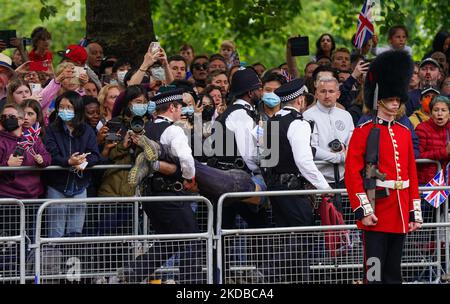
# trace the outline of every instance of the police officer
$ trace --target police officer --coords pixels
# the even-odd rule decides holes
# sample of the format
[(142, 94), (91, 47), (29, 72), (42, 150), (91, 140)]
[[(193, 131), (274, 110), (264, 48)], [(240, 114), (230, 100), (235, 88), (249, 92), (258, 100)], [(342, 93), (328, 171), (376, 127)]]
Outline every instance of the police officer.
[[(187, 137), (182, 128), (173, 124), (181, 118), (182, 107), (187, 105), (183, 102), (183, 90), (180, 89), (158, 94), (152, 98), (156, 105), (157, 118), (152, 122), (148, 122), (145, 126), (145, 136), (164, 145), (168, 146), (174, 155), (178, 158), (181, 169), (171, 176), (166, 176), (157, 172), (148, 180), (146, 195), (161, 196), (173, 196), (184, 195), (183, 190), (188, 190), (195, 187), (195, 170), (194, 161)], [(157, 234), (197, 233), (198, 229), (193, 211), (189, 202), (169, 202), (143, 203), (143, 208), (149, 218), (153, 228)], [(180, 279), (188, 279), (190, 283), (197, 281), (201, 278), (192, 276), (201, 275), (201, 271), (194, 268), (196, 257), (192, 256), (200, 250), (194, 250), (194, 246), (180, 246), (169, 244), (168, 248), (164, 248), (164, 244), (156, 243), (151, 248), (147, 254), (138, 257), (133, 278), (138, 281), (150, 274), (175, 252), (180, 250)]]
[[(213, 125), (214, 133), (211, 137), (216, 142), (220, 141), (221, 145), (214, 145), (213, 149), (215, 154), (208, 162), (210, 166), (224, 170), (235, 169), (241, 169), (246, 171), (251, 175), (256, 175), (261, 174), (257, 162), (256, 139), (252, 136), (252, 132), (256, 125), (256, 119), (255, 106), (260, 100), (262, 96), (262, 86), (259, 78), (254, 70), (248, 68), (236, 72), (233, 77), (232, 81), (230, 94), (236, 99), (216, 120), (215, 124)], [(235, 226), (235, 219), (237, 214), (241, 215), (251, 228), (261, 228), (267, 225), (265, 210), (262, 208), (256, 208), (245, 203), (239, 202), (224, 206), (223, 212), (223, 228), (231, 228)]]
[[(311, 124), (302, 117), (302, 112), (306, 106), (305, 94), (307, 90), (303, 80), (296, 79), (283, 85), (274, 92), (280, 97), (283, 107), (269, 122), (268, 131), (268, 141), (271, 146), (274, 140), (279, 140), (279, 161), (274, 167), (268, 168), (268, 190), (297, 190), (304, 189), (305, 180), (309, 182), (318, 189), (331, 189), (323, 176), (314, 163), (312, 149), (310, 143), (311, 131)], [(282, 227), (305, 226), (313, 225), (313, 211), (309, 199), (304, 196), (281, 196), (277, 197), (271, 197), (272, 206), (277, 226)], [(278, 138), (272, 138), (272, 130), (276, 124), (279, 128)]]
[[(280, 97), (282, 109), (269, 120), (267, 131), (267, 142), (271, 149), (270, 157), (276, 165), (269, 167), (263, 167), (267, 164), (262, 161), (264, 174), (269, 190), (298, 190), (305, 189), (305, 181), (308, 181), (318, 189), (331, 189), (323, 176), (318, 170), (313, 161), (313, 154), (310, 142), (312, 128), (309, 122), (304, 120), (301, 113), (306, 107), (305, 96), (307, 89), (303, 80), (296, 79), (279, 87), (274, 93)], [(312, 239), (304, 235), (294, 235), (281, 240), (281, 246), (285, 255), (280, 257), (280, 264), (277, 268), (278, 276), (288, 283), (305, 283), (309, 282), (308, 254), (311, 250)], [(307, 196), (274, 196), (270, 198), (276, 225), (280, 227), (311, 226), (314, 221), (312, 205)], [(278, 140), (279, 152), (274, 147), (274, 142)], [(274, 131), (278, 128), (278, 133)]]
[[(378, 105), (376, 121), (369, 121), (355, 129), (350, 142), (347, 155), (345, 171), (346, 186), (351, 204), (356, 216), (358, 228), (363, 230), (365, 283), (401, 283), (401, 261), (406, 233), (420, 228), (423, 221), (421, 213), (417, 174), (412, 141), (409, 129), (395, 120), (400, 105), (408, 100), (408, 88), (413, 69), (413, 63), (409, 55), (401, 51), (390, 51), (379, 55), (371, 64), (365, 82), (365, 104), (370, 110)], [(379, 142), (375, 146), (379, 145), (378, 168), (381, 173), (386, 174), (385, 178), (376, 178), (376, 191), (385, 189), (390, 190), (381, 197), (375, 196), (374, 207), (368, 194), (368, 187), (361, 173), (366, 171), (365, 157), (366, 151), (373, 151), (373, 143), (367, 140), (372, 131), (377, 129), (379, 133)]]

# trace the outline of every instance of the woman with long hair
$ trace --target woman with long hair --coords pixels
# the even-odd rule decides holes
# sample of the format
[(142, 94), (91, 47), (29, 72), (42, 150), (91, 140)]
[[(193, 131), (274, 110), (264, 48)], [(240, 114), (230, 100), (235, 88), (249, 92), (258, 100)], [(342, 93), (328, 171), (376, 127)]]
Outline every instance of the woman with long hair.
[[(91, 183), (89, 171), (83, 171), (88, 166), (92, 166), (98, 163), (100, 158), (95, 134), (91, 127), (85, 123), (84, 112), (84, 105), (81, 96), (77, 93), (72, 91), (68, 91), (56, 98), (55, 109), (57, 116), (55, 120), (50, 126), (47, 131), (46, 138), (46, 146), (52, 157), (52, 164), (66, 167), (70, 166), (70, 170), (61, 172), (55, 171), (49, 171), (48, 176), (47, 198), (57, 199), (64, 198), (86, 198), (87, 194), (86, 190)], [(52, 205), (49, 209), (49, 237), (60, 237), (81, 234), (83, 228), (86, 208), (85, 204), (62, 204), (58, 205)]]

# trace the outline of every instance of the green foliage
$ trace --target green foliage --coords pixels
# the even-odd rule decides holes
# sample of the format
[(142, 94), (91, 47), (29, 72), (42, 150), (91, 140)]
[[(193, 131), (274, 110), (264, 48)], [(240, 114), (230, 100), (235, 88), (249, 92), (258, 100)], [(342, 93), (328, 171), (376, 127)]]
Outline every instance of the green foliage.
[[(269, 67), (277, 66), (285, 61), (285, 45), (288, 37), (298, 35), (306, 35), (310, 37), (310, 52), (313, 56), (315, 49), (315, 42), (321, 34), (327, 32), (333, 34), (338, 45), (351, 48), (351, 37), (355, 31), (357, 18), (364, 0), (316, 0), (312, 1), (300, 0), (151, 0), (152, 16), (156, 35), (169, 55), (177, 53), (181, 45), (186, 42), (193, 44), (197, 54), (208, 53), (218, 53), (221, 41), (228, 39), (235, 41), (242, 61), (252, 64), (258, 61)], [(70, 21), (66, 15), (71, 1), (63, 0), (30, 0), (25, 2), (17, 0), (4, 0), (1, 7), (0, 23), (4, 29), (16, 29), (19, 35), (29, 37), (35, 26), (46, 26), (53, 35), (52, 51), (61, 50), (70, 43), (77, 43), (85, 34), (85, 2), (81, 0), (81, 21)], [(441, 27), (449, 29), (449, 6), (447, 0), (380, 0), (382, 9), (380, 19), (376, 24), (376, 30), (380, 37), (380, 44), (387, 43), (386, 34), (389, 27), (395, 24), (405, 24), (410, 31), (409, 44), (414, 47), (415, 59), (419, 59), (430, 48), (433, 37)], [(297, 62), (301, 69), (310, 57), (300, 57)]]
[[(54, 64), (59, 63), (60, 58), (55, 53), (60, 50), (63, 50), (67, 45), (77, 43), (85, 36), (85, 8), (84, 1), (81, 1), (81, 17), (79, 21), (70, 21), (67, 15), (69, 7), (66, 3), (71, 1), (55, 0), (27, 0), (26, 2), (18, 0), (3, 0), (1, 6), (0, 23), (2, 29), (13, 29), (17, 30), (17, 35), (23, 37), (30, 37), (32, 30), (38, 26), (43, 26), (47, 28), (52, 35), (52, 42), (51, 49), (54, 54)], [(50, 7), (49, 18), (41, 21), (41, 9), (46, 6)], [(11, 55), (11, 50), (7, 50), (6, 53)]]
[(40, 1), (43, 6), (40, 11), (40, 15), (39, 15), (42, 22), (46, 21), (44, 20), (46, 19), (50, 19), (50, 16), (54, 17), (55, 16), (57, 12), (57, 8), (53, 5), (48, 5), (48, 0), (40, 0)]
[[(381, 7), (381, 13), (375, 24), (376, 33), (380, 36), (380, 43), (387, 44), (387, 32), (391, 26), (402, 24), (408, 28), (409, 34), (409, 38), (408, 45), (412, 46), (414, 51), (414, 59), (420, 60), (425, 53), (430, 49), (434, 35), (442, 28), (449, 29), (449, 20), (450, 12), (447, 0), (379, 0)], [(356, 27), (356, 19), (363, 4), (364, 0), (345, 1), (339, 0), (332, 0), (336, 9), (336, 13), (340, 18), (339, 24), (341, 25), (335, 33), (340, 34), (343, 29), (347, 29), (351, 26)]]

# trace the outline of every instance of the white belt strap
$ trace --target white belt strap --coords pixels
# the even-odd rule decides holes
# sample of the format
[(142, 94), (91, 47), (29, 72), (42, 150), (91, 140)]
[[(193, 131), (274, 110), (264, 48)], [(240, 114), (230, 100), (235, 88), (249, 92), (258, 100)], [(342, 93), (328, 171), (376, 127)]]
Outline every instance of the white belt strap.
[(398, 190), (405, 189), (409, 187), (409, 180), (404, 181), (400, 181), (390, 180), (386, 181), (376, 180), (376, 186), (381, 187)]

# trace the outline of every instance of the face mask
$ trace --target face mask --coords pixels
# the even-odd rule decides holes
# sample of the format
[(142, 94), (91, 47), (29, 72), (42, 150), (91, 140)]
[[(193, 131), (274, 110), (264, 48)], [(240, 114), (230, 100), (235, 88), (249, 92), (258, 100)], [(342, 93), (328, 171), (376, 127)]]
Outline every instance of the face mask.
[(165, 73), (163, 68), (161, 67), (154, 67), (156, 68), (151, 68), (151, 73), (153, 78), (157, 80), (164, 81), (166, 77), (165, 78)]
[(73, 110), (63, 110), (58, 112), (58, 116), (65, 122), (69, 122), (69, 121), (73, 120), (73, 119), (75, 115)]
[(184, 115), (188, 116), (193, 115), (194, 111), (194, 110), (193, 106), (188, 106), (186, 107), (182, 107), (182, 115)]
[(272, 108), (276, 107), (279, 103), (280, 105), (280, 99), (275, 93), (271, 92), (269, 93), (264, 93), (262, 99), (262, 100), (267, 107)]
[(150, 115), (154, 113), (156, 108), (156, 103), (152, 101), (151, 100), (148, 104), (148, 106), (147, 111), (149, 115), (150, 113)]
[(16, 118), (7, 118), (2, 121), (2, 124), (4, 128), (7, 132), (11, 132), (19, 128), (18, 119)]
[(205, 121), (211, 121), (214, 114), (215, 110), (214, 106), (210, 105), (208, 105), (203, 107), (202, 116), (202, 120)]
[(128, 71), (117, 71), (117, 77), (118, 81), (120, 84), (124, 84), (124, 80), (125, 76), (126, 75)]
[(432, 97), (430, 96), (428, 97), (426, 97), (422, 99), (422, 107), (425, 113), (430, 114), (430, 108), (429, 106), (432, 99)]
[(143, 116), (147, 113), (148, 105), (149, 104), (133, 104), (132, 107), (131, 111), (133, 115), (138, 116)]

